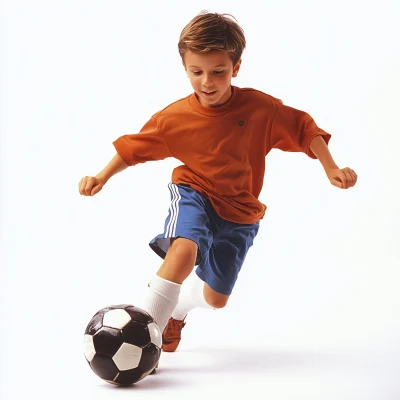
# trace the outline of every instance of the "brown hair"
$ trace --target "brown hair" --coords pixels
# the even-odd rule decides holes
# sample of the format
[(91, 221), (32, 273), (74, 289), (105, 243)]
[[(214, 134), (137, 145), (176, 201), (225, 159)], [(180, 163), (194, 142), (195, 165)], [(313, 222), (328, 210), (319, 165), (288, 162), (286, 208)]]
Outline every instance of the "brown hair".
[(184, 54), (188, 51), (201, 52), (208, 52), (214, 50), (223, 50), (227, 51), (234, 65), (238, 62), (246, 45), (246, 42), (243, 29), (238, 24), (236, 20), (232, 15), (228, 14), (211, 13), (207, 11), (203, 11), (189, 22), (182, 31), (179, 40), (178, 49), (183, 61)]

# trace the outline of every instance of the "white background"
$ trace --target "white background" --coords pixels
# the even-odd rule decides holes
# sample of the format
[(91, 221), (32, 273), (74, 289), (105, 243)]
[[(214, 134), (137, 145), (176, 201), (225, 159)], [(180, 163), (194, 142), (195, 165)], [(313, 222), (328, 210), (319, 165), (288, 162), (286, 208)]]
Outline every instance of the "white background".
[[(279, 399), (399, 399), (400, 267), (399, 122), (400, 61), (398, 1), (206, 1), (202, 2), (102, 0), (10, 0), (1, 2), (1, 84), (0, 201), (1, 256), (0, 399), (137, 398), (176, 398), (178, 389), (182, 397), (230, 398), (235, 394)], [(106, 305), (122, 303), (140, 304), (149, 281), (162, 261), (148, 248), (148, 241), (161, 231), (169, 206), (168, 184), (176, 159), (136, 166), (114, 177), (98, 195), (89, 199), (78, 194), (78, 182), (83, 176), (97, 174), (115, 154), (111, 142), (122, 134), (138, 132), (151, 115), (168, 104), (192, 92), (176, 47), (182, 27), (203, 9), (233, 14), (245, 31), (248, 43), (239, 76), (232, 82), (237, 86), (257, 88), (283, 100), (285, 104), (309, 112), (320, 127), (332, 134), (330, 149), (338, 165), (355, 169), (359, 177), (356, 187), (346, 191), (330, 185), (319, 162), (301, 154), (274, 151), (267, 157), (267, 171), (261, 199), (269, 208), (227, 308), (216, 312), (196, 310), (188, 318), (179, 352), (162, 356), (159, 374), (147, 378), (134, 388), (120, 391), (98, 379), (85, 363), (82, 347), (83, 332), (93, 313)]]

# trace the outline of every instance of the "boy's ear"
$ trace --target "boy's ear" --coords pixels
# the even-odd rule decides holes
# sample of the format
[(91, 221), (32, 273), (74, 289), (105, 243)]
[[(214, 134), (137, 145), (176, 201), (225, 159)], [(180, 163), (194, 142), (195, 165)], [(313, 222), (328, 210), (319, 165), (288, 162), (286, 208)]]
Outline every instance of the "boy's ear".
[(233, 70), (232, 77), (236, 77), (237, 76), (241, 65), (242, 59), (239, 59), (235, 66), (234, 66)]
[(189, 77), (185, 62), (184, 61), (182, 57), (182, 64), (184, 68), (187, 75), (187, 77)]

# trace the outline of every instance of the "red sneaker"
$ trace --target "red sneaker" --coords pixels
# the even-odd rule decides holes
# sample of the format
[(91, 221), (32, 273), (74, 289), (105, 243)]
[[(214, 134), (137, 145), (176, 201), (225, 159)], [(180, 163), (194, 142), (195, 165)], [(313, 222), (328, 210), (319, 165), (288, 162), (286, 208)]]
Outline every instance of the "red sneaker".
[(168, 322), (168, 323), (163, 332), (162, 339), (162, 350), (168, 352), (174, 352), (177, 348), (181, 339), (181, 331), (186, 324), (184, 321), (176, 320), (171, 317)]

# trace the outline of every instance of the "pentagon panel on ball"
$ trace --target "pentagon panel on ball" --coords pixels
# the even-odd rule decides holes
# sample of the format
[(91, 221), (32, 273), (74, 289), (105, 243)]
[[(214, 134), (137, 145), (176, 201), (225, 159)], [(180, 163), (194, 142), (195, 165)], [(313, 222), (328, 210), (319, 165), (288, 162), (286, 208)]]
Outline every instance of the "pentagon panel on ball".
[(158, 363), (161, 354), (162, 338), (161, 332), (154, 320), (146, 311), (132, 305), (125, 304), (107, 307), (100, 310), (94, 315), (87, 325), (84, 336), (84, 355), (93, 372), (103, 380), (118, 385), (130, 385), (138, 382), (151, 373)]

